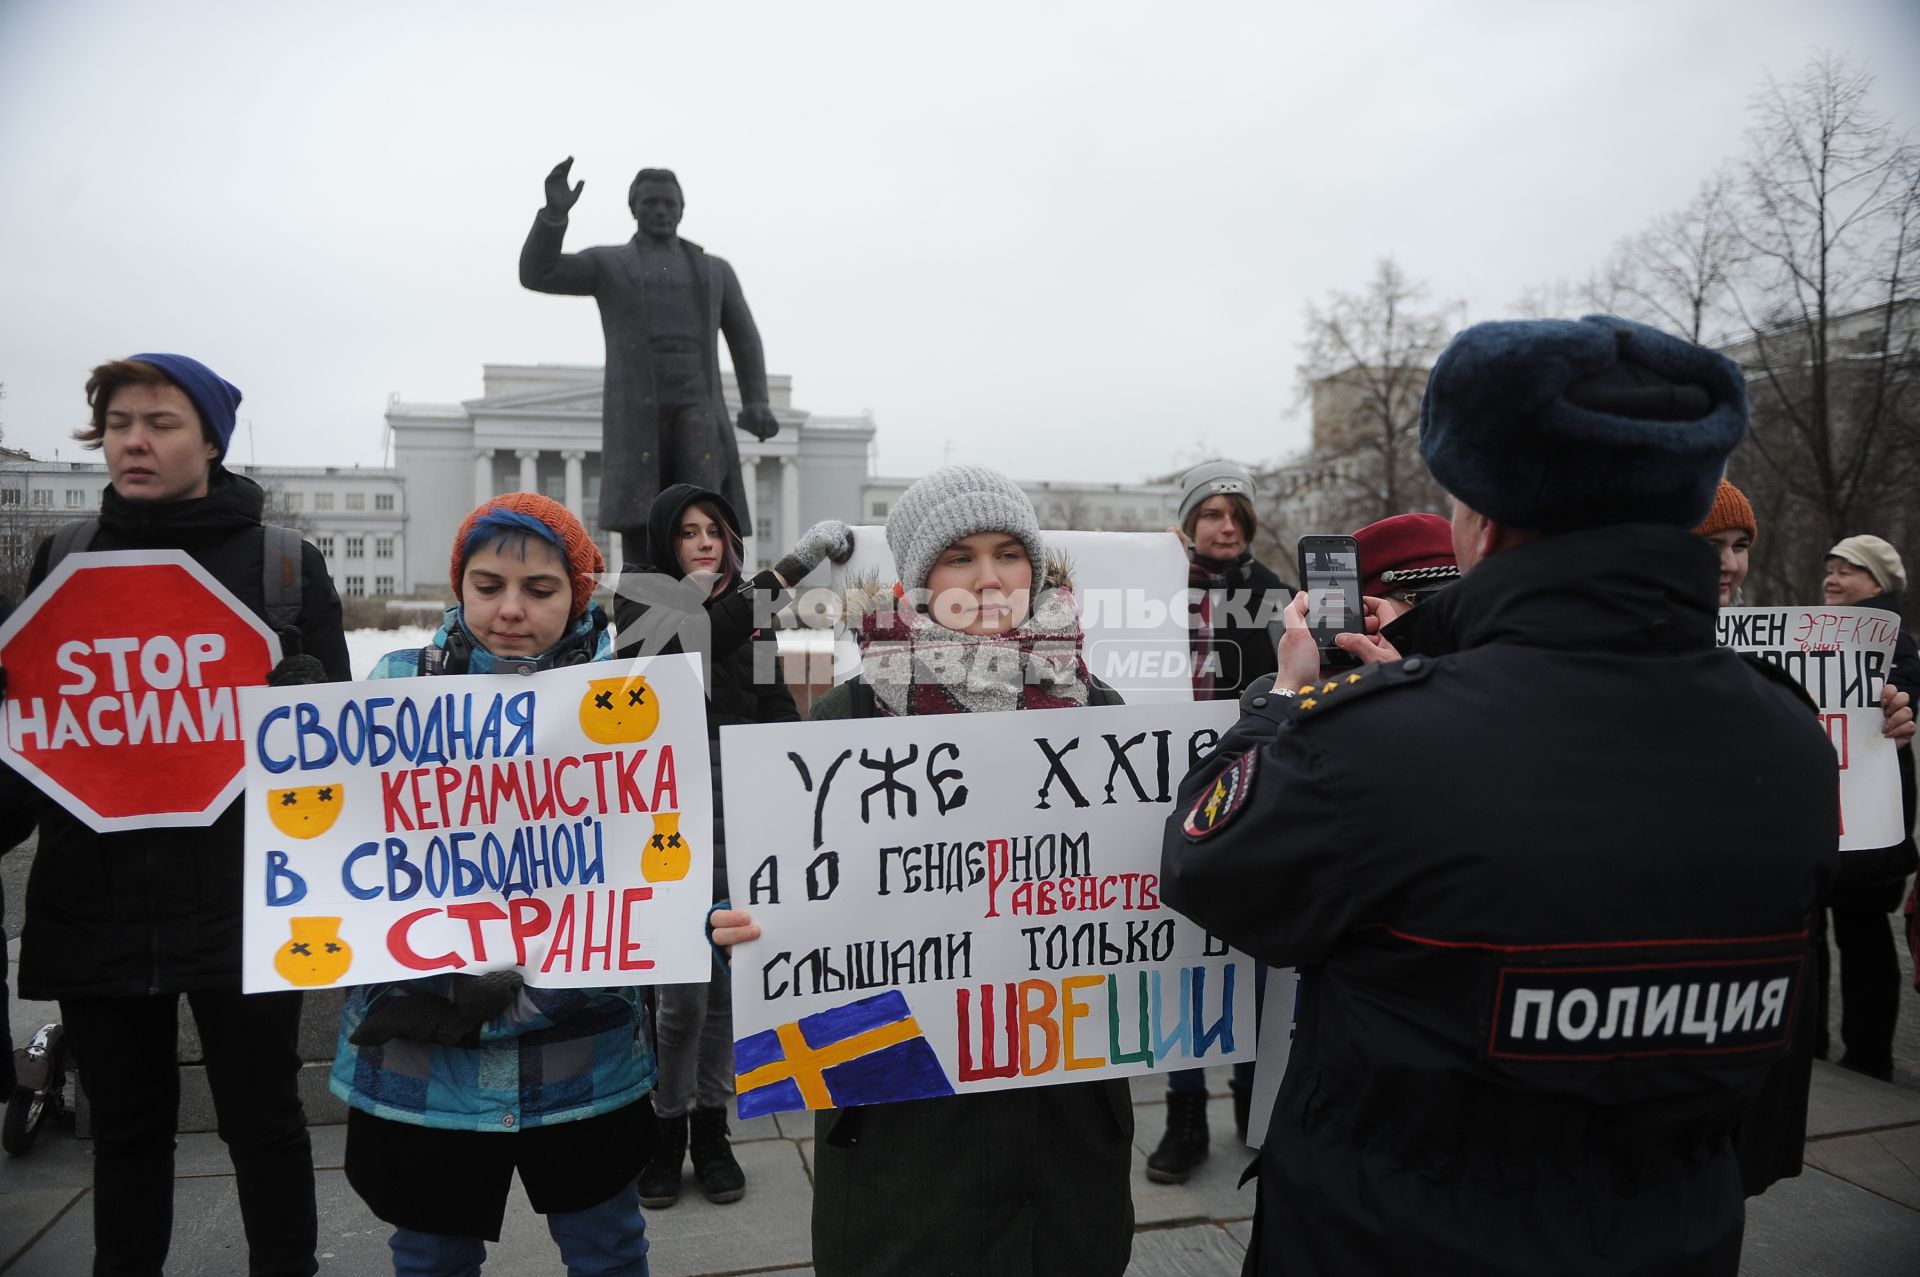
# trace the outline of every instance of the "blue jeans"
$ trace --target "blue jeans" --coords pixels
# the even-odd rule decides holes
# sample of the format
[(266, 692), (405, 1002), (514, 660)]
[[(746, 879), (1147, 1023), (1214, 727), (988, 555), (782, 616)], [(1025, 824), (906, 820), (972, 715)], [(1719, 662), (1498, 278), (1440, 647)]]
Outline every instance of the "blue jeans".
[[(1207, 1089), (1205, 1070), (1200, 1068), (1171, 1071), (1167, 1076), (1169, 1094), (1205, 1094)], [(1241, 1092), (1250, 1087), (1254, 1066), (1250, 1061), (1233, 1064), (1230, 1086), (1234, 1092)]]
[[(545, 1219), (570, 1277), (648, 1277), (646, 1225), (638, 1204), (636, 1181), (605, 1202), (582, 1211), (548, 1214)], [(478, 1277), (486, 1257), (486, 1243), (480, 1239), (422, 1232), (398, 1227), (390, 1239), (396, 1277)]]

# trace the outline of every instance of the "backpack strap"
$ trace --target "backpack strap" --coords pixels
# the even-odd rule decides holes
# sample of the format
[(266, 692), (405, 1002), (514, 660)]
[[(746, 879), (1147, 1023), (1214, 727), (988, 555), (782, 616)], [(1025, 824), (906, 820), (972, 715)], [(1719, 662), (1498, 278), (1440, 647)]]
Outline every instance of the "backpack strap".
[(99, 522), (95, 517), (73, 520), (57, 528), (49, 538), (49, 554), (46, 569), (48, 575), (68, 553), (84, 552), (91, 544), (98, 530)]
[(274, 630), (298, 625), (303, 599), (303, 542), (299, 531), (281, 525), (263, 524), (263, 572), (262, 583), (265, 621)]

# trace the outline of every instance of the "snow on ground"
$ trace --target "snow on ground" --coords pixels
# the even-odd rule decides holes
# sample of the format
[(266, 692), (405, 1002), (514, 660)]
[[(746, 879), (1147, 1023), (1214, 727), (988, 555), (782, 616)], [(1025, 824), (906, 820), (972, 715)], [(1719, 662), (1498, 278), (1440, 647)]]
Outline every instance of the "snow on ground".
[(391, 651), (421, 647), (434, 634), (432, 629), (415, 626), (406, 626), (395, 629), (362, 629), (346, 632), (346, 639), (349, 652), (351, 668), (356, 679), (366, 679), (381, 656)]

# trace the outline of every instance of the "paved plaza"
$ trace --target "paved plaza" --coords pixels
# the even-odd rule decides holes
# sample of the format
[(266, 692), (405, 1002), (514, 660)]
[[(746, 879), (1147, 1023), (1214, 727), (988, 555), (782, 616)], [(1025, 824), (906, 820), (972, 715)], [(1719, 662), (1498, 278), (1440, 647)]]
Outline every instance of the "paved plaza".
[[(1748, 1277), (1910, 1277), (1920, 1272), (1920, 996), (1903, 1002), (1894, 1085), (1882, 1084), (1827, 1064), (1815, 1065), (1806, 1172), (1750, 1203), (1742, 1273)], [(736, 1129), (738, 1155), (749, 1179), (746, 1200), (724, 1208), (707, 1204), (693, 1185), (675, 1208), (649, 1213), (652, 1271), (660, 1277), (810, 1274), (811, 1118), (789, 1114), (746, 1122)], [(1252, 1155), (1233, 1140), (1225, 1068), (1209, 1072), (1214, 1153), (1185, 1186), (1154, 1185), (1143, 1177), (1144, 1158), (1164, 1127), (1160, 1084), (1136, 1079), (1135, 1236), (1130, 1273), (1146, 1277), (1228, 1277), (1239, 1272), (1254, 1204), (1254, 1188), (1237, 1184)], [(48, 1127), (28, 1157), (0, 1157), (0, 1272), (13, 1277), (78, 1277), (89, 1272), (93, 1224), (88, 1143), (68, 1127)], [(176, 1225), (169, 1273), (182, 1277), (244, 1274), (245, 1252), (230, 1166), (214, 1134), (183, 1134), (177, 1161)], [(314, 1127), (323, 1274), (390, 1273), (385, 1227), (369, 1213), (344, 1180), (344, 1125), (329, 1123)], [(489, 1273), (530, 1274), (559, 1272), (557, 1254), (541, 1222), (516, 1191), (504, 1234), (486, 1266)], [(11, 934), (16, 934), (26, 855), (7, 856), (4, 874)], [(56, 1013), (51, 1005), (13, 1003), (11, 1019), (17, 1042)], [(338, 1106), (317, 1093), (310, 1103), (316, 1113)], [(310, 1068), (315, 1091), (324, 1066)]]

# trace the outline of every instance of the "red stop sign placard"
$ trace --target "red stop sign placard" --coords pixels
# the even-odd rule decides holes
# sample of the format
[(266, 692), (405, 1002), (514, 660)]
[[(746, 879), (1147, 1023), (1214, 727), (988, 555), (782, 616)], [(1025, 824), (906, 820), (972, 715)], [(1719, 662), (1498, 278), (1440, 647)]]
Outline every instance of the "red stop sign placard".
[(279, 642), (260, 618), (198, 564), (176, 549), (68, 554), (0, 630), (0, 662), (7, 674), (5, 701), (0, 707), (0, 756), (94, 830), (211, 824), (244, 787), (244, 753), (235, 688), (262, 683), (280, 655)]

